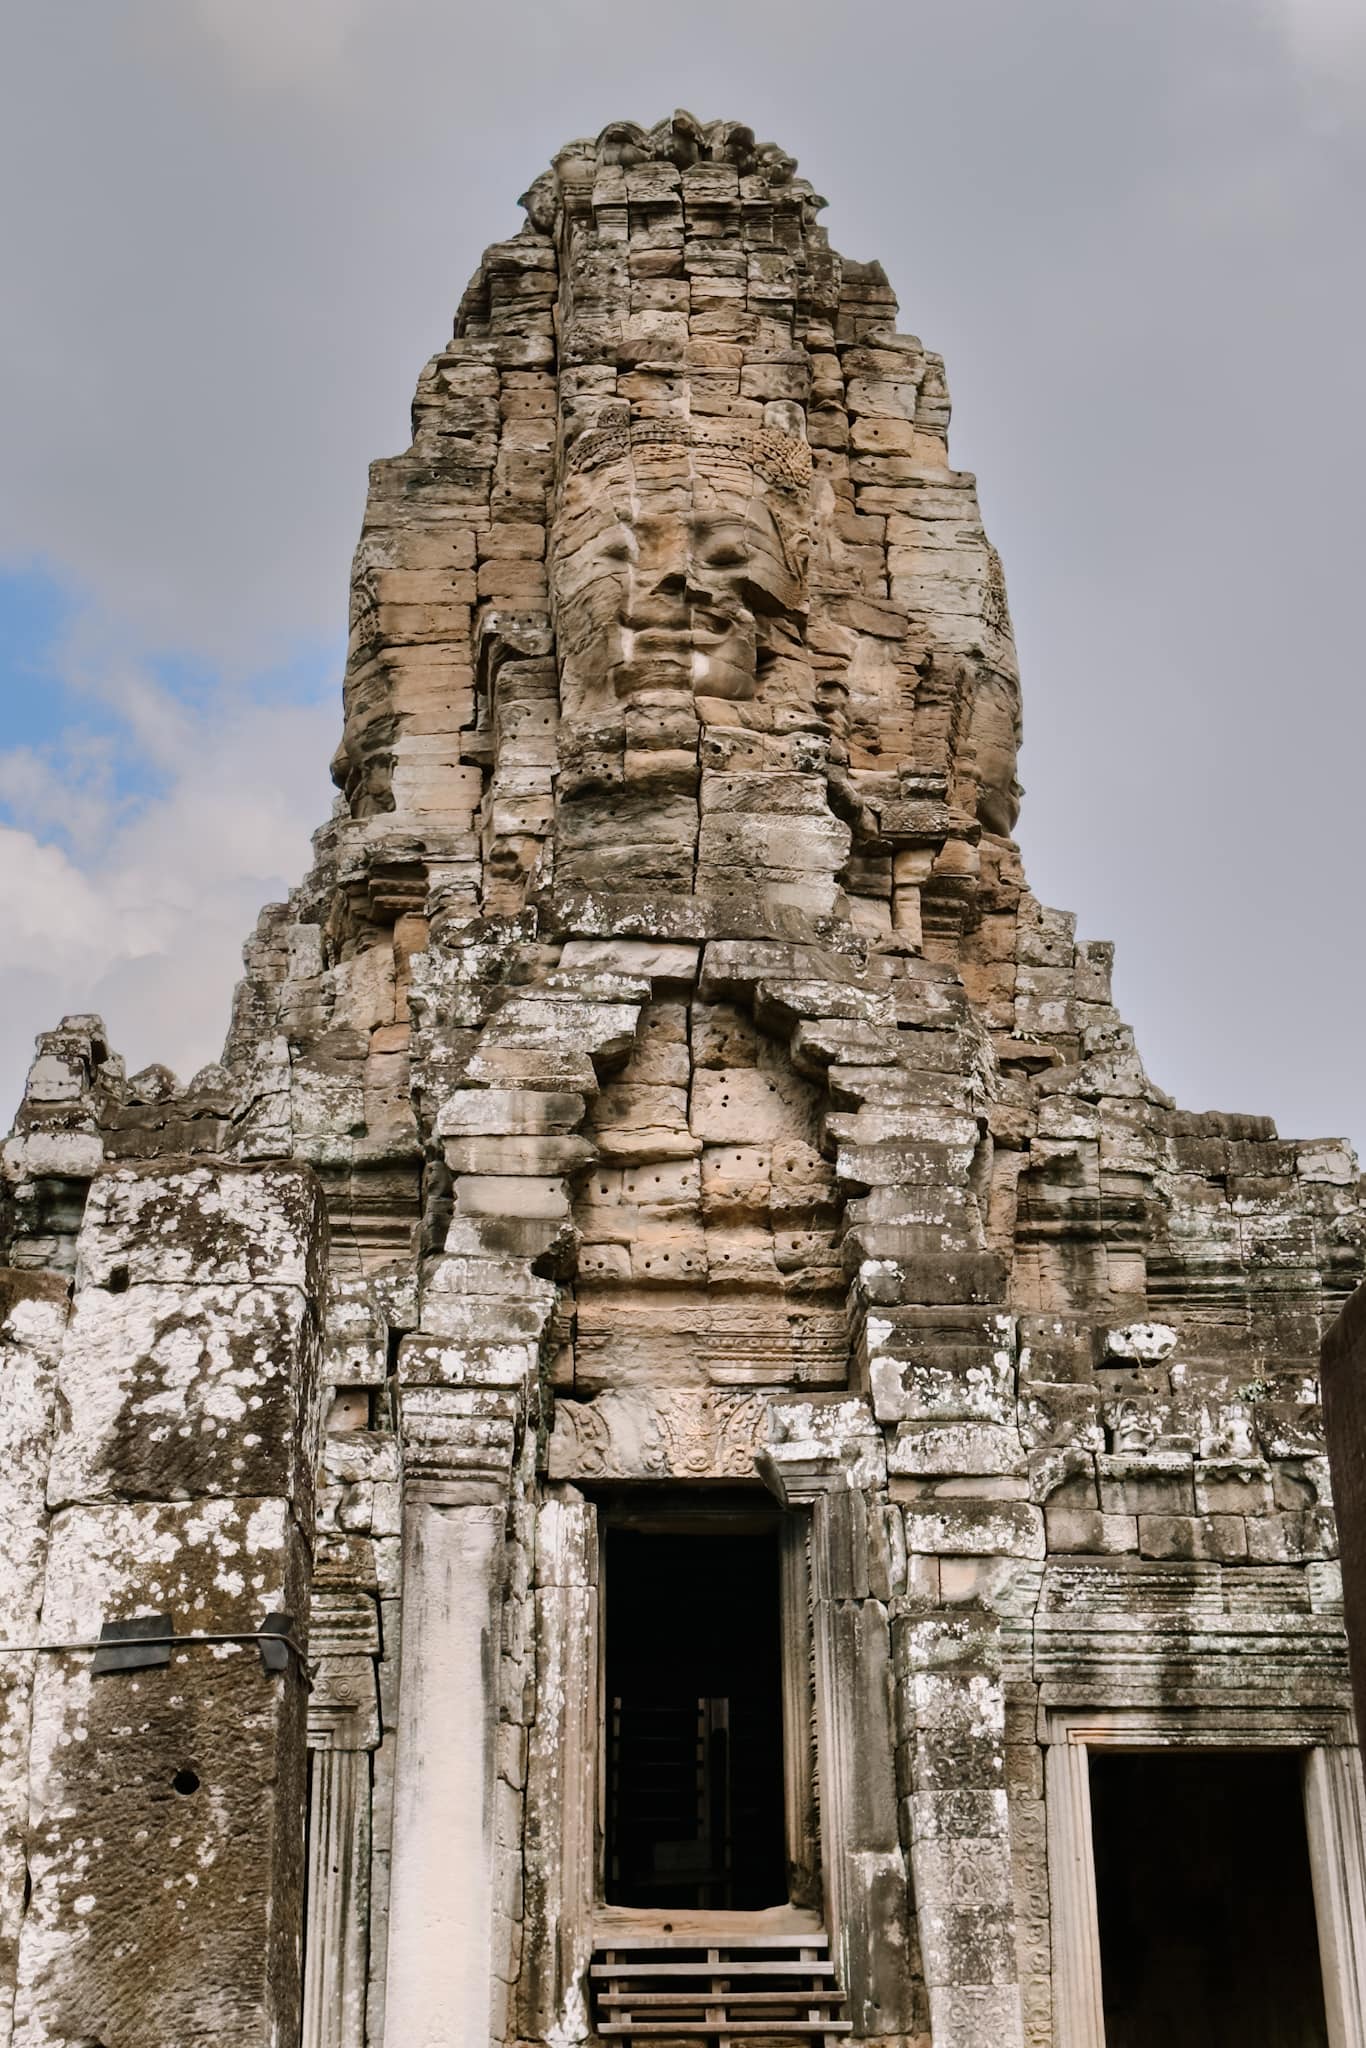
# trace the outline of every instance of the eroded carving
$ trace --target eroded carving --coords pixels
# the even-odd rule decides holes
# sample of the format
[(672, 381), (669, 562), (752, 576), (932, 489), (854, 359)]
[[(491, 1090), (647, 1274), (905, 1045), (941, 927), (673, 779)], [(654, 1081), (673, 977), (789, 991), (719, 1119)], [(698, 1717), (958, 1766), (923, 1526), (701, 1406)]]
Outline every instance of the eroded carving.
[(767, 1439), (769, 1402), (765, 1397), (712, 1389), (669, 1389), (657, 1391), (609, 1391), (588, 1403), (558, 1402), (548, 1450), (547, 1475), (556, 1480), (655, 1479), (753, 1479), (756, 1452)]
[[(614, 425), (582, 435), (571, 451), (551, 534), (551, 575), (560, 677), (559, 799), (567, 808), (560, 868), (563, 880), (598, 880), (611, 871), (614, 840), (624, 857), (620, 877), (691, 887), (696, 855), (700, 736), (707, 725), (744, 725), (760, 696), (780, 721), (813, 724), (813, 680), (802, 642), (809, 540), (810, 454), (802, 440), (779, 431), (705, 430), (681, 420), (630, 420), (624, 413)], [(591, 845), (577, 825), (575, 811), (591, 829)]]

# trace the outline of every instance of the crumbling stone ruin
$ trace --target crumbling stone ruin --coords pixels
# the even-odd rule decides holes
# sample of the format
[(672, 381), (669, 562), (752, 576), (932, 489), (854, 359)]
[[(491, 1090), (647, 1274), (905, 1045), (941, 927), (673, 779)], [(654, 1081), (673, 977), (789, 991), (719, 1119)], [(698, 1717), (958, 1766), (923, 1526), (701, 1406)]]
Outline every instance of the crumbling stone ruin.
[(1013, 842), (1020, 693), (1003, 583), (968, 476), (949, 467), (943, 363), (902, 332), (883, 270), (836, 256), (793, 160), (740, 126), (679, 116), (570, 144), (525, 195), (526, 225), (488, 251), (415, 397), (412, 448), (375, 466), (355, 569), (337, 802), (306, 880), (258, 923), (221, 1061), (185, 1085), (155, 1066), (128, 1079), (92, 1015), (43, 1035), (4, 1163), (0, 2039), (6, 2048), (405, 2048), (819, 2039), (933, 2048), (1366, 2042), (1366, 1892), (1361, 1789), (1316, 1377), (1319, 1339), (1360, 1273), (1357, 1165), (1342, 1143), (1282, 1141), (1266, 1118), (1181, 1112), (1150, 1080), (1110, 994), (1110, 951), (1031, 895)]

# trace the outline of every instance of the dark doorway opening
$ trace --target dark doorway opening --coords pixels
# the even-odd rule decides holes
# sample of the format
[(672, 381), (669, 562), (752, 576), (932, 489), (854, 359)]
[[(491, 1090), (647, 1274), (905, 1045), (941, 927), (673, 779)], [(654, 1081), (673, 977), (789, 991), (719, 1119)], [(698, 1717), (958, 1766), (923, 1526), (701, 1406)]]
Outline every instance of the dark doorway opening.
[(608, 1525), (605, 1531), (606, 1743), (606, 1899), (609, 1904), (636, 1907), (754, 1910), (786, 1902), (779, 1561), (776, 1521), (761, 1515), (752, 1519), (687, 1517), (680, 1529), (654, 1518), (646, 1528)]
[(1327, 2048), (1327, 2031), (1303, 1806), (1300, 1757), (1292, 1752), (1093, 1753), (1090, 1768), (1106, 2048)]

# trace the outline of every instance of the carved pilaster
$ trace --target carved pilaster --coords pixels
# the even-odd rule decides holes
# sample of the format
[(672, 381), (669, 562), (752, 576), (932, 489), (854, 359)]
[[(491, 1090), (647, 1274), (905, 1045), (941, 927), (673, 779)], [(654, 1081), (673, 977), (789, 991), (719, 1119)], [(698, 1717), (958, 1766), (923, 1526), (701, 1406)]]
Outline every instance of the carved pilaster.
[(1364, 1844), (1366, 1811), (1360, 1751), (1354, 1742), (1311, 1748), (1305, 1759), (1305, 1809), (1324, 1982), (1330, 2048), (1361, 2048), (1366, 2041), (1366, 1851)]
[(758, 1452), (757, 1469), (783, 1504), (810, 1510), (810, 1564), (822, 1872), (827, 1922), (848, 1998), (856, 2034), (897, 2034), (910, 2029), (910, 1981), (906, 1965), (911, 1915), (906, 1870), (897, 1830), (889, 1624), (885, 1606), (867, 1594), (855, 1560), (857, 1504), (863, 1506), (863, 1489), (885, 1479), (881, 1434), (865, 1404), (855, 1399), (820, 1408), (799, 1404), (773, 1410), (775, 1432), (787, 1432)]
[(498, 1629), (507, 1505), (517, 1433), (517, 1397), (496, 1389), (435, 1387), (403, 1388), (400, 1415), (404, 1459), (403, 1608), (386, 2001), (386, 2038), (421, 2048), (456, 2040), (482, 2044), (489, 2039), (493, 2006), (494, 1807)]
[(313, 1687), (309, 1697), (308, 1736), (311, 1763), (308, 1834), (307, 1916), (305, 1932), (303, 2048), (363, 2048), (365, 2033), (365, 1990), (368, 1967), (371, 1836), (370, 1754), (380, 1740), (375, 1661), (380, 1649), (376, 1601), (365, 1589), (314, 1585), (309, 1636), (313, 1652)]
[(599, 1671), (599, 1577), (597, 1509), (574, 1489), (564, 1488), (540, 1506), (537, 1517), (535, 1602), (537, 1714), (529, 1733), (526, 1847), (527, 1919), (535, 1930), (522, 1986), (528, 2035), (569, 2044), (589, 2035), (588, 1982), (597, 1861), (596, 1800), (600, 1722)]
[(1090, 1795), (1088, 1751), (1083, 1744), (1058, 1741), (1045, 1751), (1049, 1885), (1053, 1950), (1055, 2031), (1058, 2048), (1104, 2048), (1104, 2029)]
[(365, 1992), (368, 1952), (370, 1821), (369, 1752), (363, 1748), (324, 1748), (312, 1753), (309, 1817), (308, 1892), (302, 2048), (362, 2048), (365, 2035)]
[[(415, 1504), (458, 1506), (502, 1502), (508, 1490), (517, 1441), (520, 1403), (516, 1395), (500, 1389), (424, 1386), (403, 1388), (399, 1396), (406, 1534), (409, 1507)], [(405, 1555), (405, 1599), (407, 1592)]]

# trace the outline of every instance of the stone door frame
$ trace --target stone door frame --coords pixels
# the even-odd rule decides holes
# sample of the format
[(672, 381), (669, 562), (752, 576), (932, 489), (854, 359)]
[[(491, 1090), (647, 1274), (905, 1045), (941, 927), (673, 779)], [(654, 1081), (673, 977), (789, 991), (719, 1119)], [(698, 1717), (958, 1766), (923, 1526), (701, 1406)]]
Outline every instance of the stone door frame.
[[(770, 1496), (758, 1486), (751, 1488), (752, 1513), (773, 1521), (777, 1543), (784, 1799), (784, 1841), (789, 1883), (789, 1905), (822, 1911), (821, 1830), (817, 1790), (817, 1743), (813, 1688), (813, 1646), (810, 1608), (809, 1517), (799, 1512), (776, 1510)], [(608, 1729), (606, 1670), (608, 1575), (600, 1563), (596, 1602), (592, 1718), (597, 1728), (594, 1748), (592, 1876), (594, 1918), (612, 1913), (606, 1902), (606, 1801)], [(634, 1521), (668, 1530), (684, 1489), (669, 1487), (669, 1505), (654, 1506), (659, 1489), (648, 1486), (633, 1490)], [(611, 1513), (611, 1501), (601, 1496), (596, 1501), (600, 1544)], [(718, 1518), (731, 1514), (738, 1525), (749, 1518), (738, 1501)], [(751, 1916), (738, 1910), (725, 1916), (742, 1929)], [(792, 1899), (793, 1889), (808, 1896)], [(660, 1908), (661, 1917), (677, 1915)]]
[[(614, 1909), (605, 1905), (604, 1818), (606, 1758), (604, 1581), (601, 1538), (607, 1500), (600, 1491), (582, 1492), (574, 1481), (572, 1501), (543, 1503), (541, 1513), (556, 1519), (567, 1512), (579, 1531), (570, 1546), (576, 1561), (559, 1582), (538, 1584), (535, 1591), (538, 1671), (538, 1711), (528, 1732), (527, 1789), (529, 1831), (536, 1843), (532, 1884), (544, 1955), (533, 1950), (520, 1995), (529, 2033), (579, 2040), (588, 2034), (587, 1973), (595, 1941), (606, 1933)], [(807, 1552), (808, 1516), (799, 1512), (780, 1517), (779, 1537), (786, 1834), (789, 1860), (819, 1888), (820, 1834), (816, 1792), (817, 1737), (812, 1709), (812, 1645)], [(647, 1517), (657, 1481), (636, 1488), (638, 1507)], [(741, 1932), (750, 1916), (728, 1915)], [(754, 1506), (772, 1505), (756, 1487)]]
[(1048, 1861), (1053, 1950), (1055, 2048), (1105, 2048), (1098, 1915), (1088, 1762), (1092, 1749), (1226, 1749), (1248, 1752), (1290, 1749), (1302, 1754), (1304, 1807), (1330, 2048), (1366, 2048), (1366, 1789), (1352, 1716), (1346, 1711), (1317, 1710), (1210, 1707), (1159, 1709), (1046, 1709), (1040, 1734), (1045, 1746)]

